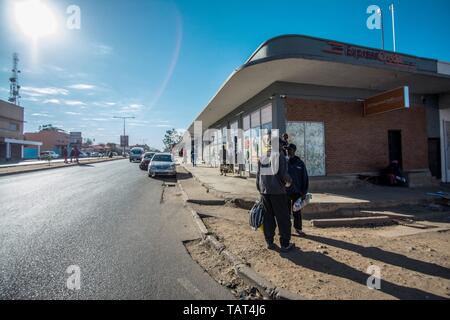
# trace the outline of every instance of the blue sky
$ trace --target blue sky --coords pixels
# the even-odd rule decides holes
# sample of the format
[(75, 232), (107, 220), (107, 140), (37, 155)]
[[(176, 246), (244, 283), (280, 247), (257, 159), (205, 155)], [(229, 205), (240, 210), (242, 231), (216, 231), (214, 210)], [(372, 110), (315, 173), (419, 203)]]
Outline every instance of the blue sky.
[[(41, 0), (51, 8), (59, 23), (57, 33), (40, 39), (37, 47), (33, 49), (32, 42), (19, 29), (11, 9), (15, 0), (0, 0), (0, 99), (7, 99), (12, 52), (18, 52), (20, 56), (22, 104), (25, 108), (26, 131), (34, 131), (42, 124), (53, 124), (69, 131), (83, 131), (83, 138), (95, 138), (96, 142), (118, 142), (123, 123), (112, 116), (133, 115), (137, 118), (129, 122), (128, 129), (131, 143), (144, 143), (161, 148), (164, 132), (170, 128), (186, 128), (203, 108), (234, 69), (242, 64), (261, 43), (270, 38), (282, 34), (304, 34), (373, 47), (381, 47), (381, 32), (368, 30), (366, 26), (366, 8), (372, 4), (378, 4), (388, 14), (388, 4), (394, 3), (396, 7), (397, 48), (399, 52), (450, 61), (450, 0), (417, 1), (413, 0), (349, 0), (335, 1), (231, 0), (227, 1), (205, 0)], [(65, 27), (66, 9), (70, 5), (78, 5), (81, 10), (81, 30), (69, 30)], [(386, 49), (392, 49), (390, 17), (385, 14)]]

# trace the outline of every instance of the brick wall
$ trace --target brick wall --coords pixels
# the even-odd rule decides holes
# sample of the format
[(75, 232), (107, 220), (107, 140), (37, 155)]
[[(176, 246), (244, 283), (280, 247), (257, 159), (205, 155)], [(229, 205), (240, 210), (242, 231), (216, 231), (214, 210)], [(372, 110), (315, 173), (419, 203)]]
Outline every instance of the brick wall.
[(325, 122), (325, 146), (327, 175), (376, 171), (387, 166), (389, 161), (388, 130), (401, 130), (402, 140), (402, 152), (404, 170), (421, 169), (428, 169), (428, 153), (426, 123), (426, 109), (421, 106), (413, 106), (409, 109), (393, 111), (388, 113), (363, 117), (363, 108), (362, 103), (356, 102), (309, 100), (287, 98), (286, 103), (286, 121), (310, 121)]

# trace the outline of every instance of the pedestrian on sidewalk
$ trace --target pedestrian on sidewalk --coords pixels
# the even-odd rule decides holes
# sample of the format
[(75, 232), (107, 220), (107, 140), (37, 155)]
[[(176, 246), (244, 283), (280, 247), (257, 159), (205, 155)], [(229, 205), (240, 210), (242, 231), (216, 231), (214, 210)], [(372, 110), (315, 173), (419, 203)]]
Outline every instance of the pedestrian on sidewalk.
[(66, 146), (64, 146), (63, 149), (62, 154), (64, 159), (64, 163), (66, 164), (68, 163), (67, 159), (68, 155), (68, 151)]
[(79, 157), (80, 151), (79, 151), (77, 146), (75, 146), (73, 152), (74, 150), (74, 154), (75, 160), (77, 163), (78, 165), (79, 163)]
[(73, 160), (75, 152), (74, 148), (72, 148), (70, 154), (70, 163), (73, 163)]
[(194, 149), (191, 149), (191, 161), (194, 168), (196, 165), (195, 153)]
[(299, 236), (306, 236), (302, 229), (302, 218), (301, 211), (293, 212), (293, 204), (299, 199), (304, 200), (308, 192), (309, 184), (309, 178), (305, 164), (296, 154), (297, 147), (293, 144), (289, 144), (287, 148), (288, 156), (289, 157), (288, 164), (288, 173), (292, 180), (291, 186), (287, 188), (288, 203), (292, 214), (294, 218), (294, 228)]
[(295, 245), (290, 242), (291, 238), (291, 226), (290, 213), (288, 204), (288, 200), (286, 192), (286, 185), (290, 184), (291, 180), (288, 174), (287, 161), (283, 153), (281, 138), (277, 152), (272, 152), (272, 147), (270, 142), (267, 154), (262, 156), (258, 163), (256, 185), (258, 190), (261, 195), (261, 199), (265, 210), (263, 224), (264, 234), (268, 249), (272, 250), (275, 249), (274, 241), (275, 231), (277, 224), (279, 228), (281, 252), (289, 252)]

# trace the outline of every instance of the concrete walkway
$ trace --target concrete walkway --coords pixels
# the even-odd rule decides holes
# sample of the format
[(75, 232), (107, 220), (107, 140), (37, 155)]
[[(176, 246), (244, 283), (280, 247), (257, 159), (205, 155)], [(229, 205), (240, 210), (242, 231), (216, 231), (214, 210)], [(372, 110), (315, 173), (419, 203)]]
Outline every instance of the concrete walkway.
[[(325, 193), (317, 192), (319, 193), (312, 192), (313, 196), (312, 202), (303, 212), (309, 214), (336, 211), (340, 209), (356, 209), (385, 208), (394, 207), (402, 205), (413, 205), (430, 203), (434, 203), (439, 198), (427, 195), (428, 192), (449, 191), (448, 188), (440, 187), (408, 189), (408, 188), (378, 186), (367, 183), (363, 183), (357, 187), (345, 189), (339, 188)], [(243, 178), (231, 175), (225, 176), (221, 176), (218, 168), (211, 168), (203, 166), (194, 167), (190, 165), (183, 164), (182, 166), (187, 170), (210, 192), (224, 199), (235, 203), (246, 208), (252, 205), (259, 197), (258, 191), (256, 189), (256, 179), (252, 178)]]

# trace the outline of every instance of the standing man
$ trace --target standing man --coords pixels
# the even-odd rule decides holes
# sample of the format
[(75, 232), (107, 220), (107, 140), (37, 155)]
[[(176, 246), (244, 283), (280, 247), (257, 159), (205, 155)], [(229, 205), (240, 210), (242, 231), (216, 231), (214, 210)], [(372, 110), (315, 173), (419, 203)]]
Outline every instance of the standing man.
[(289, 175), (292, 179), (292, 183), (290, 187), (287, 188), (288, 203), (294, 218), (294, 228), (299, 236), (306, 236), (302, 229), (302, 220), (301, 211), (296, 212), (292, 212), (293, 204), (299, 199), (305, 199), (308, 192), (309, 184), (309, 179), (307, 171), (305, 164), (296, 154), (296, 145), (290, 143), (287, 148), (288, 158), (289, 156), (288, 165), (288, 171)]
[(193, 147), (191, 150), (191, 161), (194, 168), (196, 165), (195, 152)]
[(291, 236), (291, 226), (290, 213), (288, 205), (288, 200), (286, 192), (286, 185), (290, 184), (291, 180), (288, 174), (287, 161), (282, 150), (282, 141), (280, 140), (279, 150), (272, 152), (272, 147), (270, 142), (267, 154), (262, 156), (258, 164), (256, 184), (258, 191), (260, 192), (265, 211), (263, 225), (265, 239), (269, 250), (275, 250), (274, 239), (277, 223), (279, 228), (281, 252), (289, 252), (295, 245), (290, 242)]
[(80, 153), (77, 146), (75, 146), (74, 149), (74, 156), (77, 163), (78, 165), (79, 163), (79, 155)]
[(65, 165), (66, 164), (68, 163), (67, 159), (68, 155), (68, 151), (66, 146), (64, 146), (62, 152), (64, 160)]

